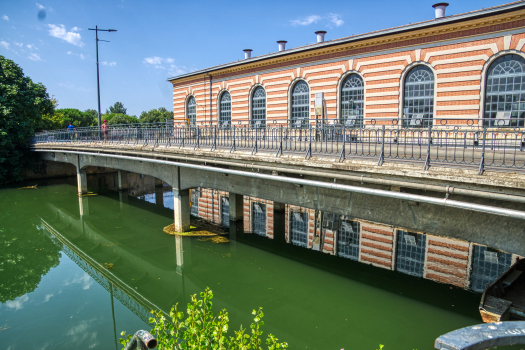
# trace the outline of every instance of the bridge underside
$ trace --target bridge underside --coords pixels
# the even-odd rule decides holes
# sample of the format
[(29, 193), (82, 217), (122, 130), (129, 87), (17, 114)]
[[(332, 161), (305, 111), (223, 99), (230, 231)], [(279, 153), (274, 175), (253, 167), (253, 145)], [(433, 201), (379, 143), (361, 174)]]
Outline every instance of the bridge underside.
[[(39, 155), (43, 160), (73, 164), (77, 168), (79, 193), (87, 192), (86, 167), (101, 167), (153, 176), (172, 186), (175, 200), (174, 220), (177, 231), (186, 231), (189, 227), (189, 189), (200, 187), (229, 192), (232, 199), (237, 195), (249, 196), (343, 215), (364, 220), (389, 224), (406, 230), (429, 233), (478, 243), (520, 255), (525, 255), (525, 234), (522, 226), (523, 220), (473, 211), (465, 210), (418, 202), (343, 191), (306, 185), (300, 185), (273, 180), (221, 173), (221, 166), (209, 165), (209, 171), (166, 164), (151, 163), (151, 158), (138, 158), (134, 160), (114, 158), (112, 154), (81, 155), (57, 151), (48, 151), (40, 150)], [(443, 198), (442, 193), (406, 188), (394, 188), (390, 186), (339, 180), (336, 183), (405, 192)], [(473, 203), (498, 206), (516, 210), (525, 210), (525, 204), (497, 201), (490, 199), (450, 195), (451, 199), (466, 201)], [(278, 175), (317, 181), (335, 181), (327, 177), (290, 174), (283, 166)], [(231, 220), (239, 220), (239, 206), (230, 205)], [(122, 172), (119, 177), (119, 188), (126, 188), (125, 177)], [(255, 164), (253, 172), (272, 173), (267, 171), (260, 171)], [(231, 169), (235, 167), (225, 166), (222, 169)]]

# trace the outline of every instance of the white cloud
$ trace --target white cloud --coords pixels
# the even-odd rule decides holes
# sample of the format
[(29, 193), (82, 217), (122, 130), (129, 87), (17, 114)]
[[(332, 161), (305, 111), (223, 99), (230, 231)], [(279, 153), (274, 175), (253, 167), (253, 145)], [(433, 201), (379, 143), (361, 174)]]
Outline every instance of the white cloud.
[(14, 44), (20, 47), (23, 47), (23, 43), (15, 42), (13, 42)]
[(40, 61), (42, 60), (40, 56), (39, 55), (35, 53), (31, 53), (28, 57), (30, 59), (34, 61)]
[(330, 23), (335, 26), (338, 27), (344, 24), (344, 22), (341, 15), (330, 13), (327, 17)]
[(172, 76), (180, 75), (188, 72), (188, 71), (185, 66), (180, 67), (176, 65), (170, 65), (168, 69), (168, 74)]
[(46, 8), (44, 6), (38, 3), (36, 3), (36, 7), (37, 6), (39, 10), (43, 10)]
[(15, 311), (19, 310), (23, 308), (23, 304), (29, 300), (27, 299), (29, 299), (27, 295), (24, 295), (12, 301), (7, 301), (6, 304), (7, 307), (13, 309), (15, 309)]
[(27, 44), (26, 47), (32, 50), (38, 50), (38, 49), (35, 45), (31, 44)]
[(164, 60), (166, 61), (166, 62), (171, 64), (174, 63), (174, 59), (170, 58), (168, 58)]
[(11, 49), (10, 48), (10, 44), (5, 41), (1, 40), (3, 41), (0, 41), (0, 46), (4, 47), (7, 50)]
[(114, 66), (116, 66), (117, 63), (115, 61), (109, 62), (104, 61), (100, 63), (103, 65)]
[(54, 295), (55, 294), (47, 294), (44, 299), (44, 302), (48, 302)]
[(2, 18), (4, 20), (9, 21), (9, 17), (7, 15), (3, 15)]
[(77, 56), (82, 59), (84, 59), (87, 57), (83, 54), (78, 54), (71, 51), (68, 51), (67, 54), (69, 55), (73, 55)]
[(68, 286), (74, 284), (80, 284), (82, 285), (82, 289), (85, 290), (89, 289), (90, 287), (93, 283), (93, 279), (86, 273), (85, 273), (81, 276), (76, 276), (73, 280), (69, 281), (65, 281), (64, 286)]
[(299, 25), (304, 26), (309, 25), (313, 23), (317, 23), (318, 21), (322, 19), (322, 17), (317, 15), (310, 15), (312, 16), (308, 16), (302, 19), (291, 20), (292, 25), (296, 26)]
[(161, 65), (163, 60), (161, 57), (157, 57), (155, 56), (153, 57), (145, 58), (144, 61), (144, 63), (155, 65)]
[(77, 27), (74, 27), (70, 30), (74, 32), (76, 31), (80, 31), (81, 29)]
[[(48, 28), (49, 35), (63, 40), (72, 44), (81, 47), (85, 45), (82, 41), (81, 35), (72, 31), (69, 32), (66, 30), (64, 25), (60, 25), (48, 24), (49, 30)], [(75, 29), (76, 27), (72, 28)]]

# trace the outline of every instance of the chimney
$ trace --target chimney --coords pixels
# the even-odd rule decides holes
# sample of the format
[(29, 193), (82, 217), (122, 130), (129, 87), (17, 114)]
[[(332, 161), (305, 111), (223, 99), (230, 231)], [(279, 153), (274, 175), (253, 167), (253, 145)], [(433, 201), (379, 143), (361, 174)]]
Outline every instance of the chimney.
[(254, 50), (250, 49), (246, 49), (244, 50), (243, 50), (245, 54), (245, 59), (247, 59), (251, 58), (251, 52)]
[(435, 10), (435, 18), (437, 19), (445, 17), (445, 10), (448, 5), (449, 7), (449, 3), (441, 2), (443, 3), (437, 3), (432, 6)]
[(325, 31), (316, 31), (315, 33), (317, 36), (317, 43), (325, 42), (324, 41), (324, 37), (327, 32)]
[(281, 40), (279, 41), (277, 41), (279, 48), (278, 52), (279, 51), (283, 51), (285, 50), (285, 46), (287, 42), (288, 41)]

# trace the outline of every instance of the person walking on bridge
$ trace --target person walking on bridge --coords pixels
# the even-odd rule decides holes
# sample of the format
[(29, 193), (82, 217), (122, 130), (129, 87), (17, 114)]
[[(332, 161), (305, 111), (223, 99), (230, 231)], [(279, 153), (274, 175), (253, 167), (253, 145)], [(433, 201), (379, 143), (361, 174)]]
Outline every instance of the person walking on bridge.
[(109, 125), (108, 127), (107, 120), (103, 120), (103, 123), (101, 127), (102, 131), (104, 135), (104, 142), (106, 142), (108, 137)]
[(69, 135), (70, 140), (73, 140), (74, 138), (75, 132), (76, 130), (74, 125), (70, 122), (67, 128)]

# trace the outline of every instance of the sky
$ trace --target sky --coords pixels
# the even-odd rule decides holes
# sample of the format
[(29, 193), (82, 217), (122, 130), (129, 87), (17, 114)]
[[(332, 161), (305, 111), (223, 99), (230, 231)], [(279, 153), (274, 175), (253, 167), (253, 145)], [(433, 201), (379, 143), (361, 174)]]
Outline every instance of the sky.
[[(178, 1), (91, 0), (87, 1), (3, 0), (0, 9), (0, 55), (12, 60), (22, 68), (26, 76), (45, 85), (49, 94), (58, 100), (58, 108), (97, 109), (97, 88), (95, 32), (87, 28), (116, 29), (118, 32), (99, 32), (99, 43), (101, 107), (102, 113), (117, 101), (122, 102), (127, 109), (127, 114), (139, 116), (141, 112), (160, 107), (172, 110), (172, 90), (167, 78), (244, 58), (243, 49), (253, 49), (252, 57), (278, 51), (277, 40), (287, 40), (287, 49), (293, 48), (316, 42), (315, 30), (327, 30), (326, 41), (348, 36), (426, 20), (434, 18), (433, 0), (381, 0), (357, 1), (353, 0), (249, 1)], [(483, 0), (450, 0), (446, 16), (503, 4), (511, 1)]]

